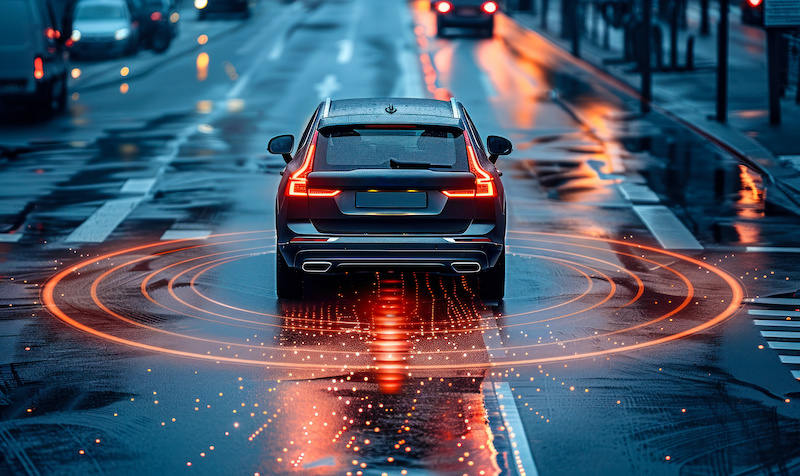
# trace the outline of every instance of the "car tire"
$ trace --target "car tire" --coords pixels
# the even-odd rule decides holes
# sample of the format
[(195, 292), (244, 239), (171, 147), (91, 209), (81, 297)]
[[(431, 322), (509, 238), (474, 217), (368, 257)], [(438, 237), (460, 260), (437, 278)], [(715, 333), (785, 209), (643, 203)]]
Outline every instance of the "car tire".
[(59, 92), (55, 98), (56, 104), (56, 111), (60, 113), (65, 111), (67, 107), (68, 86), (67, 73), (65, 72), (59, 82), (60, 86)]
[(478, 278), (479, 291), (481, 299), (487, 301), (500, 301), (504, 298), (505, 282), (505, 250), (503, 250), (494, 267), (479, 273)]
[(276, 250), (276, 293), (279, 299), (298, 299), (302, 298), (303, 290), (303, 276), (302, 271), (295, 269), (289, 267), (280, 251)]
[(169, 47), (171, 43), (171, 35), (169, 29), (166, 27), (159, 27), (154, 30), (150, 39), (150, 46), (153, 51), (157, 53), (162, 53), (166, 51)]

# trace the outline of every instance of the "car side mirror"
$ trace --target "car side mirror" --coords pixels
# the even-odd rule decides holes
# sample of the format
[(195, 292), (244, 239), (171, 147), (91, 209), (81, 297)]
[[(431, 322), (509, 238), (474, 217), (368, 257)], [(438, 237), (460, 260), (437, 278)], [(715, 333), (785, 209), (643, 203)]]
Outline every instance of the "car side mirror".
[(489, 161), (494, 164), (500, 155), (509, 155), (513, 149), (512, 143), (508, 139), (498, 136), (487, 136), (487, 148), (489, 152)]
[(268, 144), (268, 151), (273, 154), (281, 154), (287, 165), (292, 159), (291, 153), (293, 152), (294, 138), (292, 135), (280, 135), (271, 139)]

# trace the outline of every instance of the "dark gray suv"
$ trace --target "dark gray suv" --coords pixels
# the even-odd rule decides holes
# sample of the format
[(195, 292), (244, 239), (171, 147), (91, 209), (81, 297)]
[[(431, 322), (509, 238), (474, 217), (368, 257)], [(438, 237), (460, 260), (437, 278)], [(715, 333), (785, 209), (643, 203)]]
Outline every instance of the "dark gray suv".
[(494, 164), (498, 156), (511, 153), (511, 143), (502, 137), (489, 136), (485, 148), (465, 108), (458, 102), (427, 99), (370, 98), (327, 101), (319, 105), (306, 127), (295, 154), (293, 135), (273, 137), (268, 146), (270, 152), (283, 155), (287, 163), (278, 189), (276, 202), (277, 262), (277, 295), (282, 298), (302, 298), (304, 277), (309, 274), (331, 274), (387, 268), (416, 270), (455, 275), (473, 274), (478, 276), (481, 298), (498, 302), (504, 295), (506, 211), (504, 189)]

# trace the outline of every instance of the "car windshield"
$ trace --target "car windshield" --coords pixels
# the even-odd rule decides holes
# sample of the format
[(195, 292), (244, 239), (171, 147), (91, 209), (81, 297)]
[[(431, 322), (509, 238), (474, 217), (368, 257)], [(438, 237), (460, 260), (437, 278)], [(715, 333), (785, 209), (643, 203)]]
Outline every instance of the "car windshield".
[(425, 127), (410, 126), (406, 128), (387, 126), (363, 126), (361, 127), (340, 127), (323, 129), (319, 133), (314, 163), (314, 170), (342, 171), (360, 169), (390, 169), (413, 168), (422, 169), (468, 171), (463, 131), (453, 128)]
[(123, 19), (126, 17), (123, 9), (120, 5), (110, 4), (79, 4), (75, 16), (76, 19), (87, 20)]

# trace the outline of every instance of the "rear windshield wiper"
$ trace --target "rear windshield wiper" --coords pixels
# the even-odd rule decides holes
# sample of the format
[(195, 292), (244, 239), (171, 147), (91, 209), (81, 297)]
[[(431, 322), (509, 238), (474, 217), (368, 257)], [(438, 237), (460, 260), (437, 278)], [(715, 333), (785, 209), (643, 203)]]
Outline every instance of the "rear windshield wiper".
[(443, 165), (427, 163), (423, 162), (404, 162), (398, 161), (394, 159), (390, 159), (390, 167), (393, 169), (419, 169), (442, 168), (452, 168), (448, 165)]

